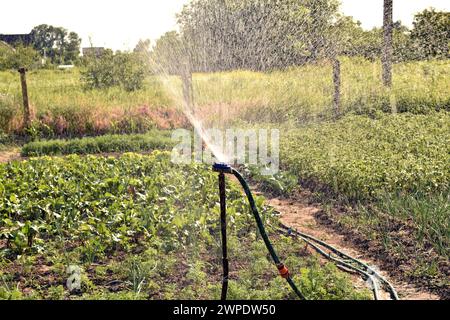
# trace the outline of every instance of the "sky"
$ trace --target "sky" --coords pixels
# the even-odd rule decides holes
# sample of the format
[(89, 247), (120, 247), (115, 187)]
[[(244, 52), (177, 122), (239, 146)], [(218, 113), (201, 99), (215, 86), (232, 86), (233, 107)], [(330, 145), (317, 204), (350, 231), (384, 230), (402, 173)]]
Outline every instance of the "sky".
[[(176, 29), (176, 20), (175, 16), (189, 0), (82, 0), (74, 1), (52, 0), (1, 0), (0, 11), (0, 33), (8, 34), (29, 33), (34, 26), (44, 23), (63, 27), (71, 31), (77, 32), (83, 40), (82, 46), (86, 47), (91, 45), (108, 47), (117, 50), (131, 50), (140, 39), (150, 39), (154, 41), (167, 31)], [(362, 22), (362, 26), (367, 29), (382, 25), (383, 15), (383, 0), (341, 0), (343, 13), (349, 15)], [(442, 10), (450, 11), (450, 0), (394, 0), (394, 21), (400, 20), (408, 26), (412, 25), (414, 14), (426, 8), (432, 7)]]

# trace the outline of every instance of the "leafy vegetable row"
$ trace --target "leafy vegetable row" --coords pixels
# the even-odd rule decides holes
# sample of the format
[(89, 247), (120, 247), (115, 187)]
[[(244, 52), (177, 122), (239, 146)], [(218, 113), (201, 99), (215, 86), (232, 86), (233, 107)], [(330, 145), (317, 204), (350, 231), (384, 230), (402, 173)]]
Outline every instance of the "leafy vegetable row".
[(450, 114), (446, 112), (439, 112), (428, 115), (381, 115), (376, 119), (359, 116), (348, 116), (336, 122), (311, 125), (305, 128), (293, 130), (284, 137), (282, 144), (282, 160), (285, 166), (303, 180), (326, 188), (336, 194), (341, 194), (355, 200), (379, 198), (387, 193), (411, 193), (430, 194), (449, 191), (450, 177)]
[(82, 154), (110, 153), (113, 152), (133, 152), (159, 150), (163, 150), (171, 148), (173, 144), (169, 131), (160, 131), (154, 130), (145, 134), (125, 135), (108, 135), (67, 140), (55, 140), (39, 141), (28, 143), (23, 147), (21, 152), (22, 156), (30, 157), (34, 156), (51, 155)]
[[(211, 299), (220, 295), (220, 240), (217, 174), (202, 165), (175, 165), (170, 162), (170, 153), (157, 151), (149, 155), (126, 154), (118, 158), (73, 155), (63, 158), (43, 157), (0, 165), (0, 281), (0, 298), (24, 298), (25, 293), (16, 288), (26, 288), (26, 297), (60, 299), (80, 297), (86, 299), (112, 298)], [(284, 299), (293, 297), (288, 287), (276, 273), (256, 229), (245, 198), (238, 187), (230, 183), (227, 190), (229, 225), (229, 252), (237, 275), (230, 279), (230, 299)], [(288, 264), (305, 294), (314, 299), (353, 299), (368, 298), (367, 292), (355, 290), (347, 277), (329, 263), (323, 270), (316, 260), (302, 253), (302, 244), (287, 237), (281, 237), (271, 233), (279, 252)], [(64, 286), (67, 277), (64, 266), (82, 266), (82, 290), (75, 295), (68, 293)], [(51, 274), (22, 273), (19, 279), (11, 277), (16, 262), (38, 272), (45, 267)], [(257, 202), (269, 231), (276, 219), (269, 209), (264, 207), (262, 197)]]

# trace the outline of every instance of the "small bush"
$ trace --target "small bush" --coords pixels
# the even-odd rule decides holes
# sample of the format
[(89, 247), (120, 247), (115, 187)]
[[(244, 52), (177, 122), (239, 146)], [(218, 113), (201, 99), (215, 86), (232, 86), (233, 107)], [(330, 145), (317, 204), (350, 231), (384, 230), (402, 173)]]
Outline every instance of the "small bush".
[(107, 51), (99, 57), (91, 57), (86, 60), (86, 70), (82, 71), (81, 76), (82, 81), (86, 89), (103, 89), (115, 86), (121, 87), (127, 91), (135, 91), (142, 88), (145, 77), (145, 71), (140, 62), (140, 58), (134, 53), (126, 53), (118, 52), (114, 54), (110, 51)]
[(0, 46), (0, 70), (16, 70), (21, 67), (24, 67), (30, 69), (35, 69), (40, 65), (40, 61), (41, 57), (37, 51), (31, 47), (20, 46), (13, 50), (9, 48), (3, 47)]

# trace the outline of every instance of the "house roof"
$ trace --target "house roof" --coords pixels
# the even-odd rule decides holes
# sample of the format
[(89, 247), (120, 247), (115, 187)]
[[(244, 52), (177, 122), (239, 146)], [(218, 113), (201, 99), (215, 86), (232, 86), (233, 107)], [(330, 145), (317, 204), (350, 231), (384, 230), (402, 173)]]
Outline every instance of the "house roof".
[(32, 42), (32, 37), (31, 33), (29, 34), (0, 34), (0, 41), (2, 41), (10, 45), (21, 43), (25, 45), (30, 45)]

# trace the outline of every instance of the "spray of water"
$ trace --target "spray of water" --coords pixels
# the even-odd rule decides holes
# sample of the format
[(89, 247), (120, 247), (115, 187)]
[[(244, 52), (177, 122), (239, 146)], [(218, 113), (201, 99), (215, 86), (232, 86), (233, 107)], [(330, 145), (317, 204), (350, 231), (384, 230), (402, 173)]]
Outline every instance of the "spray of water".
[[(331, 118), (352, 108), (357, 112), (364, 113), (363, 109), (381, 105), (386, 96), (381, 80), (381, 65), (380, 61), (381, 48), (371, 46), (372, 39), (378, 35), (377, 31), (365, 31), (350, 17), (343, 16), (339, 9), (339, 1), (331, 0), (206, 0), (192, 0), (178, 15), (179, 32), (168, 32), (154, 46), (151, 59), (154, 71), (173, 100), (175, 105), (180, 108), (208, 148), (219, 161), (227, 161), (230, 157), (208, 134), (204, 128), (214, 126), (222, 128), (234, 125), (237, 119), (246, 125), (275, 125), (281, 129)], [(388, 103), (395, 107), (394, 91), (387, 91)], [(403, 90), (411, 90), (410, 80), (406, 78)], [(341, 68), (345, 71), (346, 79), (341, 81)], [(397, 61), (408, 57), (398, 56)]]
[[(185, 97), (187, 93), (180, 90), (181, 86), (174, 81), (174, 77), (170, 73), (164, 66), (157, 63), (153, 59), (152, 65), (164, 87), (166, 90), (181, 109), (183, 113), (194, 129), (196, 134), (200, 137), (203, 143), (219, 162), (227, 162), (229, 158), (225, 154), (218, 144), (214, 142), (206, 130), (201, 120), (195, 116), (195, 104), (193, 100), (192, 93), (190, 98)], [(181, 59), (186, 59), (186, 57), (182, 55), (182, 49), (177, 47), (178, 51), (177, 55)], [(180, 77), (183, 82), (183, 75)], [(192, 90), (190, 87), (186, 90)]]
[[(256, 72), (270, 70), (301, 59), (291, 53), (286, 54), (276, 48), (285, 48), (292, 47), (291, 41), (282, 30), (288, 28), (290, 34), (298, 37), (305, 28), (302, 19), (295, 18), (296, 23), (292, 23), (287, 27), (282, 17), (289, 17), (288, 11), (298, 9), (298, 5), (284, 1), (287, 6), (279, 7), (277, 2), (262, 0), (246, 1), (245, 4), (238, 1), (213, 0), (209, 2), (193, 1), (185, 7), (179, 16), (180, 34), (170, 32), (157, 43), (152, 60), (152, 66), (169, 94), (182, 111), (204, 143), (219, 162), (228, 162), (231, 156), (226, 154), (220, 144), (209, 136), (205, 126), (213, 124), (224, 129), (234, 115), (240, 116), (240, 111), (250, 105), (256, 106), (267, 105), (274, 100), (264, 88), (272, 85), (271, 80)], [(254, 76), (259, 78), (260, 84), (251, 89), (252, 84), (236, 81), (218, 72), (245, 69), (252, 70)], [(289, 79), (277, 86), (277, 96), (289, 96)], [(198, 79), (193, 85), (192, 72), (197, 72)], [(211, 81), (217, 84), (213, 90), (206, 84)], [(239, 91), (252, 92), (252, 96), (240, 95)], [(260, 28), (254, 31), (255, 22)], [(278, 35), (275, 40), (274, 34)]]

